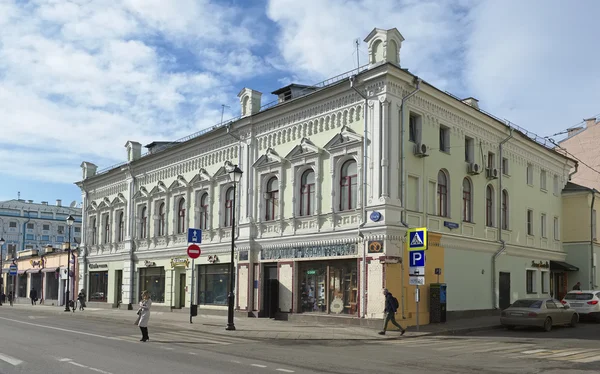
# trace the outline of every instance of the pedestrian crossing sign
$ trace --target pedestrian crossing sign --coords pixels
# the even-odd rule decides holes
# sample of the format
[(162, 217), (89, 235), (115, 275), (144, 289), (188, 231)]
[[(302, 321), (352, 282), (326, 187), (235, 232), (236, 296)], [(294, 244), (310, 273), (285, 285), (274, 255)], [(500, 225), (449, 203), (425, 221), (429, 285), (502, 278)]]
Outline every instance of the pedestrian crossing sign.
[(409, 251), (423, 250), (427, 250), (427, 228), (416, 228), (408, 230), (408, 245)]

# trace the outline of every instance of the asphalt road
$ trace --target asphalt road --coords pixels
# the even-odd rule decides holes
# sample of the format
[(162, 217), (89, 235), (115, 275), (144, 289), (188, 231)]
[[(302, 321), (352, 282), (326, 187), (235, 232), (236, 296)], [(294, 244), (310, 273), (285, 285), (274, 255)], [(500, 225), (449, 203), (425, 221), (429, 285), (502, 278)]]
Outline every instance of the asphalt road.
[(237, 339), (234, 332), (228, 337), (150, 326), (150, 343), (139, 342), (139, 330), (132, 324), (105, 321), (74, 319), (70, 314), (46, 315), (40, 310), (18, 310), (2, 306), (0, 310), (0, 374), (25, 373), (31, 374), (74, 373), (128, 374), (149, 373), (348, 373), (401, 373), (405, 374), (454, 373), (466, 374), (497, 373), (597, 373), (600, 362), (600, 325), (583, 324), (574, 329), (557, 329), (550, 333), (531, 331), (494, 331), (454, 337), (427, 337), (380, 341), (353, 342), (349, 341), (268, 341)]

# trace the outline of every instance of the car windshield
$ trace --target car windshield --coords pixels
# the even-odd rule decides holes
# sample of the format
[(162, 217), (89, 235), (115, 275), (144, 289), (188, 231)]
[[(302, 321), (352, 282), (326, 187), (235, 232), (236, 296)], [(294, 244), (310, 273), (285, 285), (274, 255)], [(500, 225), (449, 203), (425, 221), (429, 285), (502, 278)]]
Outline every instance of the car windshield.
[(513, 303), (511, 307), (518, 308), (536, 308), (536, 309), (540, 308), (542, 304), (542, 300), (518, 300)]
[(563, 298), (566, 300), (590, 300), (593, 298), (593, 294), (589, 293), (567, 293), (567, 295)]

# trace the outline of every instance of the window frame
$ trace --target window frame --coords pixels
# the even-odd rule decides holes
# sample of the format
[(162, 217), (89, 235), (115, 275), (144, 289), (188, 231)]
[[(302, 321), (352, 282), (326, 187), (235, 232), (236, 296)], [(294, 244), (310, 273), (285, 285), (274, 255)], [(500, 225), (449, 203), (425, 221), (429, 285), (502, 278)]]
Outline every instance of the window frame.
[[(463, 222), (473, 223), (473, 184), (469, 178), (465, 177), (463, 180)], [(465, 191), (465, 186), (468, 186), (468, 191)]]
[[(316, 185), (316, 174), (313, 168), (310, 168), (303, 170), (300, 176), (300, 188), (299, 192), (300, 198), (300, 203), (298, 211), (298, 215), (303, 217), (312, 216), (315, 210), (315, 197), (316, 193), (315, 189)], [(308, 175), (312, 174), (313, 183), (308, 183)]]
[(104, 234), (103, 243), (105, 244), (109, 244), (110, 242), (110, 214), (105, 214), (103, 218), (104, 224), (103, 223)]
[(542, 169), (540, 172), (540, 190), (544, 191), (542, 192), (547, 192), (547, 174), (546, 170)]
[[(279, 191), (280, 182), (278, 176), (271, 175), (266, 178), (264, 201), (265, 205), (264, 213), (263, 218), (264, 216), (265, 221), (273, 221), (278, 219), (279, 202), (279, 198), (280, 190)], [(273, 189), (273, 184), (276, 184), (276, 189)]]
[(503, 157), (501, 162), (502, 162), (501, 166), (503, 175), (508, 176), (510, 175), (510, 165), (509, 160), (507, 157)]
[(485, 219), (486, 227), (495, 227), (494, 212), (495, 208), (494, 204), (494, 200), (495, 192), (493, 187), (490, 183), (486, 185), (486, 190), (485, 194), (486, 202)]
[(501, 204), (501, 220), (502, 218), (501, 226), (503, 230), (509, 230), (509, 224), (510, 210), (509, 206), (510, 202), (510, 198), (507, 190), (503, 188), (501, 199), (502, 199)]
[[(534, 269), (526, 269), (526, 293), (529, 294), (537, 294), (536, 279), (537, 275), (537, 271)], [(531, 274), (531, 279), (530, 277)]]
[(209, 195), (208, 191), (203, 190), (199, 192), (199, 220), (198, 225), (201, 230), (207, 230), (209, 221), (208, 217), (209, 209)]
[(448, 174), (444, 169), (439, 169), (437, 177), (436, 191), (437, 203), (437, 215), (441, 217), (449, 218), (450, 209), (449, 204), (449, 178)]
[(233, 209), (235, 209), (233, 202), (234, 198), (235, 190), (233, 185), (229, 185), (224, 187), (224, 201), (223, 199), (224, 214), (223, 227), (233, 227)]
[(409, 112), (409, 131), (408, 141), (417, 144), (421, 143), (422, 137), (422, 116), (413, 112)]
[(439, 124), (439, 150), (442, 152), (446, 153), (450, 153), (451, 146), (450, 145), (450, 128), (444, 125)]
[(186, 198), (184, 197), (180, 197), (177, 204), (177, 234), (184, 234), (186, 231), (186, 221)]
[(554, 240), (556, 241), (560, 241), (560, 224), (559, 217), (555, 216), (553, 221), (554, 231)]
[(541, 238), (547, 238), (547, 217), (546, 213), (541, 213), (540, 216), (540, 227), (541, 231), (540, 234)]
[(534, 186), (534, 169), (533, 164), (529, 163), (527, 163), (526, 172), (526, 182), (528, 186)]
[(534, 216), (534, 212), (533, 209), (527, 209), (527, 213), (526, 220), (527, 230), (526, 232), (528, 236), (534, 236), (534, 224), (533, 220)]
[(466, 135), (464, 140), (465, 142), (464, 147), (465, 145), (465, 162), (470, 163), (474, 163), (475, 161), (474, 146), (475, 148), (475, 139), (471, 137), (467, 136)]
[[(340, 168), (339, 185), (340, 191), (338, 208), (340, 212), (346, 212), (355, 210), (358, 206), (358, 163), (353, 157), (342, 162)], [(355, 174), (349, 174), (348, 168), (352, 163), (356, 169)], [(347, 201), (344, 203), (344, 192), (346, 188), (347, 197)], [(355, 197), (353, 205), (353, 193)]]
[(494, 152), (488, 151), (487, 162), (487, 168), (490, 169), (494, 169), (496, 164), (495, 154)]
[(159, 201), (158, 203), (157, 216), (157, 236), (165, 236), (166, 232), (166, 202), (164, 201)]
[(143, 205), (140, 211), (140, 239), (147, 239), (147, 226), (148, 222), (147, 218), (147, 205)]
[(118, 242), (120, 242), (124, 241), (125, 222), (124, 221), (124, 211), (120, 211), (118, 217), (118, 229), (117, 238)]

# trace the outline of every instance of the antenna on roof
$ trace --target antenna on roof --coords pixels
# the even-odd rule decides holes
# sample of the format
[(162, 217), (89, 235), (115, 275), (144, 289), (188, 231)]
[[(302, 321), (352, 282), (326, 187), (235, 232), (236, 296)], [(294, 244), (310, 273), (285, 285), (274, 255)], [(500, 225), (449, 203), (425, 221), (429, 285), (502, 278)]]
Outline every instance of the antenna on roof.
[(18, 200), (20, 200), (20, 191), (18, 191)]
[(223, 120), (224, 110), (227, 106), (228, 109), (230, 107), (224, 104), (221, 105), (222, 107), (221, 121), (220, 123), (221, 127), (223, 124)]
[(77, 202), (76, 201), (72, 201), (70, 205), (70, 208), (75, 208), (77, 206)]
[(360, 67), (359, 52), (360, 43), (360, 39), (358, 38), (357, 37), (354, 41), (355, 46), (356, 46), (357, 64), (357, 69), (361, 68)]

